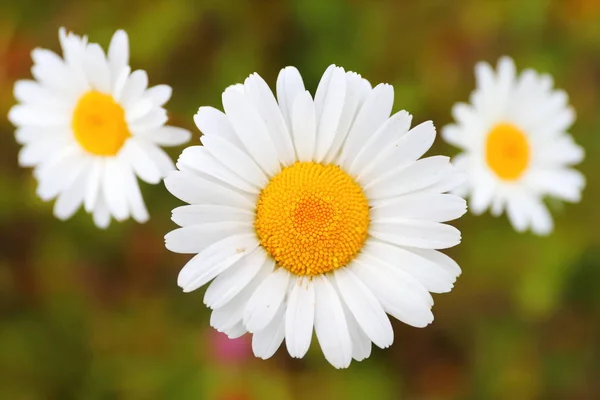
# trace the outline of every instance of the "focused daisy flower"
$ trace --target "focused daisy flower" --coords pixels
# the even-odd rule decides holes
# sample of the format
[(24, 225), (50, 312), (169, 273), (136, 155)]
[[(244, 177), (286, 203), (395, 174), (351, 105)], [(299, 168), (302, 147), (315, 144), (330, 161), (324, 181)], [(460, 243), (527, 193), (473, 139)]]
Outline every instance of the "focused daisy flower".
[(540, 75), (529, 68), (517, 77), (513, 60), (507, 57), (499, 59), (496, 73), (488, 63), (478, 63), (475, 69), (477, 88), (471, 95), (471, 104), (457, 103), (452, 112), (457, 124), (445, 126), (442, 133), (445, 140), (463, 150), (454, 161), (455, 165), (466, 172), (467, 182), (457, 193), (470, 197), (469, 208), (474, 214), (481, 214), (489, 208), (494, 216), (499, 216), (505, 210), (514, 228), (520, 232), (530, 229), (535, 233), (542, 235), (549, 234), (553, 228), (553, 221), (543, 201), (544, 196), (551, 196), (568, 202), (579, 202), (585, 183), (583, 175), (570, 167), (582, 161), (584, 152), (566, 131), (574, 123), (575, 114), (564, 91), (553, 89), (552, 78), (548, 75)]
[(431, 121), (410, 129), (411, 116), (403, 110), (390, 117), (393, 103), (393, 88), (383, 83), (374, 88), (359, 75), (331, 65), (322, 78), (313, 101), (297, 69), (289, 67), (282, 70), (277, 80), (277, 100), (263, 79), (255, 73), (240, 84), (227, 88), (222, 97), (225, 114), (211, 107), (201, 107), (195, 117), (204, 146), (192, 146), (182, 152), (175, 170), (164, 181), (169, 191), (188, 204), (173, 210), (173, 221), (182, 227), (166, 235), (166, 248), (179, 253), (197, 253), (181, 270), (177, 283), (188, 293), (212, 281), (203, 301), (212, 309), (211, 326), (233, 338), (251, 332), (255, 356), (269, 359), (284, 341), (291, 357), (303, 358), (309, 347), (314, 330), (326, 359), (337, 368), (347, 367), (353, 358), (360, 361), (370, 355), (372, 342), (384, 349), (393, 343), (393, 329), (386, 313), (414, 327), (424, 327), (433, 321), (431, 293), (449, 292), (461, 270), (453, 260), (437, 251), (460, 243), (460, 231), (443, 223), (460, 217), (467, 209), (463, 198), (445, 193), (462, 181), (447, 157), (436, 156), (418, 160), (431, 147), (436, 133)]
[(100, 46), (61, 28), (59, 34), (63, 57), (45, 49), (35, 49), (32, 53), (33, 62), (32, 73), (35, 80), (22, 80), (15, 83), (14, 94), (19, 103), (11, 108), (8, 119), (17, 127), (16, 138), (23, 147), (19, 154), (19, 165), (34, 168), (34, 175), (38, 181), (37, 195), (45, 201), (57, 198), (53, 213), (60, 219), (70, 218), (83, 203), (86, 211), (92, 213), (95, 224), (103, 229), (109, 225), (111, 216), (120, 222), (132, 216), (138, 222), (147, 221), (148, 214), (135, 176), (149, 183), (156, 184), (170, 171), (175, 169), (171, 158), (158, 146), (174, 146), (187, 142), (191, 136), (187, 130), (164, 125), (168, 118), (163, 106), (171, 96), (171, 88), (165, 84), (148, 88), (148, 78), (145, 71), (137, 70), (132, 73), (128, 64), (129, 48), (127, 33), (120, 30), (113, 35), (107, 56)]

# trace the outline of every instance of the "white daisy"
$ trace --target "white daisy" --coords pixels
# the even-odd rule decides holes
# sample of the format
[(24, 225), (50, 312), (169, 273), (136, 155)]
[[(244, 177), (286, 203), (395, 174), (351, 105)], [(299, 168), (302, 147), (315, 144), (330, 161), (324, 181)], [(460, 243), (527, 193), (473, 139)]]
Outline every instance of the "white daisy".
[(331, 65), (319, 84), (314, 100), (306, 90), (299, 72), (291, 66), (282, 70), (277, 81), (277, 100), (263, 79), (255, 73), (242, 84), (231, 86), (222, 95), (225, 114), (211, 107), (201, 107), (195, 117), (204, 146), (189, 147), (180, 155), (176, 170), (164, 180), (169, 191), (188, 204), (173, 210), (173, 220), (181, 227), (166, 235), (166, 247), (174, 252), (197, 254), (182, 268), (177, 283), (188, 293), (212, 281), (203, 301), (212, 309), (211, 326), (233, 337), (253, 332), (252, 346), (256, 357), (270, 358), (284, 340), (290, 356), (302, 358), (310, 346), (313, 329), (327, 360), (337, 368), (347, 367), (353, 358), (360, 361), (370, 355), (372, 342), (383, 349), (393, 343), (393, 331), (386, 313), (414, 327), (424, 327), (433, 321), (431, 292), (449, 292), (461, 268), (450, 258), (435, 250), (454, 246), (460, 242), (460, 231), (443, 223), (460, 217), (466, 210), (465, 200), (455, 195), (442, 194), (461, 182), (447, 157), (436, 156), (418, 160), (432, 145), (436, 133), (431, 121), (410, 129), (411, 116), (403, 110), (390, 117), (393, 103), (393, 87), (383, 83), (374, 88), (359, 75)]
[(529, 228), (536, 234), (549, 234), (553, 228), (552, 218), (542, 200), (546, 195), (570, 202), (579, 202), (585, 182), (583, 175), (570, 167), (579, 163), (584, 157), (583, 149), (577, 145), (566, 131), (573, 123), (575, 116), (573, 109), (568, 104), (568, 97), (564, 91), (553, 89), (552, 78), (548, 75), (540, 75), (529, 68), (517, 77), (513, 60), (505, 56), (499, 60), (496, 74), (488, 63), (478, 63), (475, 69), (477, 88), (471, 95), (471, 104), (457, 103), (452, 111), (456, 122), (443, 128), (443, 136), (446, 141), (465, 151), (456, 157), (455, 165), (467, 173), (467, 183), (461, 188), (462, 194), (470, 196), (469, 207), (474, 214), (480, 214), (490, 208), (493, 215), (498, 216), (506, 209), (509, 219), (516, 230), (521, 232)]
[(86, 212), (92, 213), (97, 226), (104, 228), (109, 225), (111, 216), (120, 222), (132, 216), (138, 222), (147, 221), (148, 214), (135, 176), (155, 185), (174, 167), (172, 160), (159, 146), (173, 146), (188, 142), (190, 134), (187, 130), (164, 125), (168, 118), (163, 106), (171, 96), (171, 88), (165, 84), (148, 88), (148, 78), (145, 71), (137, 70), (132, 73), (128, 64), (129, 48), (127, 33), (118, 30), (112, 38), (107, 56), (98, 44), (88, 43), (87, 38), (68, 33), (61, 27), (59, 34), (64, 57), (45, 49), (36, 49), (32, 51), (34, 80), (22, 80), (15, 83), (14, 94), (19, 103), (9, 111), (9, 119), (17, 127), (16, 138), (23, 146), (19, 154), (20, 166), (35, 167), (34, 174), (38, 181), (37, 194), (45, 201), (57, 198), (53, 212), (59, 219), (66, 219), (73, 215), (83, 202)]

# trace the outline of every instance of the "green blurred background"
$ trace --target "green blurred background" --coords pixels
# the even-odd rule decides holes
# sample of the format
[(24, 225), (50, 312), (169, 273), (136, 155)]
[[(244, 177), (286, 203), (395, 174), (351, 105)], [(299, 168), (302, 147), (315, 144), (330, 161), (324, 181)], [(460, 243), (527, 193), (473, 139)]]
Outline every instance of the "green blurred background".
[[(174, 227), (169, 211), (180, 203), (162, 187), (141, 184), (152, 219), (147, 224), (113, 223), (107, 231), (97, 230), (84, 212), (64, 223), (52, 217), (52, 205), (37, 200), (31, 170), (18, 168), (13, 129), (3, 116), (0, 122), (0, 399), (220, 399), (600, 399), (600, 178), (600, 14), (600, 0), (447, 1), (385, 1), (353, 0), (251, 1), (137, 0), (121, 1), (0, 0), (0, 115), (5, 116), (13, 102), (13, 81), (30, 77), (30, 51), (37, 46), (58, 50), (58, 26), (64, 26), (106, 47), (114, 30), (123, 27), (130, 34), (132, 67), (147, 70), (152, 84), (169, 83), (175, 92), (168, 106), (172, 124), (192, 129), (196, 145), (199, 134), (191, 119), (200, 104), (220, 107), (221, 90), (257, 70), (273, 87), (279, 69), (289, 64), (298, 67), (311, 91), (330, 62), (358, 72), (374, 83), (389, 82), (396, 88), (395, 109), (409, 109), (416, 122), (432, 119), (438, 128), (450, 122), (450, 108), (455, 101), (466, 101), (474, 85), (473, 64), (481, 59), (494, 63), (504, 53), (513, 56), (519, 68), (530, 67), (553, 74), (557, 86), (567, 91), (579, 117), (571, 132), (587, 152), (581, 168), (589, 181), (580, 205), (549, 204), (556, 219), (556, 231), (547, 239), (513, 232), (506, 218), (467, 215), (455, 224), (463, 231), (463, 244), (449, 251), (464, 269), (452, 293), (435, 296), (435, 323), (421, 330), (394, 321), (396, 343), (385, 351), (374, 349), (372, 357), (341, 372), (331, 368), (314, 344), (305, 360), (291, 360), (283, 348), (268, 362), (252, 358), (248, 338), (230, 341), (208, 327), (209, 313), (202, 303), (204, 289), (184, 295), (176, 285), (176, 276), (188, 257), (169, 253), (163, 246), (163, 235)], [(454, 154), (455, 150), (438, 141), (431, 153)], [(182, 149), (171, 149), (174, 159)]]

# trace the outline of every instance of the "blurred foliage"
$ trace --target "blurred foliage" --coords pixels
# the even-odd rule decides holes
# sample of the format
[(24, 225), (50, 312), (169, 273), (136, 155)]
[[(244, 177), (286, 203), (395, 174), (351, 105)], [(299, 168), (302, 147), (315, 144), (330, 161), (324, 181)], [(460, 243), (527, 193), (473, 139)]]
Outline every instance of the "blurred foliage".
[[(30, 77), (30, 51), (37, 46), (58, 50), (58, 26), (64, 26), (106, 46), (115, 29), (124, 28), (130, 33), (132, 67), (146, 69), (152, 83), (169, 83), (175, 95), (168, 105), (172, 123), (196, 131), (191, 118), (200, 105), (220, 105), (221, 90), (256, 70), (273, 86), (279, 69), (289, 64), (298, 67), (311, 91), (330, 62), (361, 73), (372, 82), (390, 82), (396, 89), (395, 109), (409, 109), (416, 122), (432, 119), (438, 128), (450, 121), (450, 107), (457, 101), (466, 101), (474, 86), (473, 65), (481, 59), (494, 63), (502, 54), (512, 55), (520, 68), (529, 67), (553, 74), (557, 86), (567, 91), (579, 117), (571, 132), (588, 154), (581, 168), (589, 182), (580, 205), (550, 204), (556, 219), (556, 232), (546, 239), (513, 232), (505, 218), (467, 215), (455, 224), (463, 231), (463, 244), (449, 251), (464, 269), (452, 293), (436, 296), (435, 324), (420, 330), (395, 322), (395, 345), (344, 371), (333, 370), (315, 345), (304, 360), (291, 360), (283, 348), (269, 362), (252, 358), (247, 337), (231, 343), (208, 328), (208, 312), (202, 304), (203, 290), (184, 295), (175, 285), (177, 273), (188, 257), (166, 252), (161, 237), (172, 228), (169, 211), (180, 203), (161, 186), (141, 185), (153, 220), (146, 224), (113, 223), (107, 231), (98, 231), (84, 212), (64, 223), (52, 218), (52, 205), (37, 200), (31, 171), (18, 168), (13, 129), (4, 117), (0, 123), (0, 398), (14, 400), (53, 399), (369, 399), (600, 399), (600, 174), (600, 18), (600, 0), (461, 1), (323, 0), (274, 1), (117, 0), (1, 0), (0, 5), (0, 115), (5, 116), (13, 103), (12, 88), (15, 80)], [(452, 154), (456, 151), (438, 140), (431, 153)], [(182, 149), (172, 149), (175, 158)]]

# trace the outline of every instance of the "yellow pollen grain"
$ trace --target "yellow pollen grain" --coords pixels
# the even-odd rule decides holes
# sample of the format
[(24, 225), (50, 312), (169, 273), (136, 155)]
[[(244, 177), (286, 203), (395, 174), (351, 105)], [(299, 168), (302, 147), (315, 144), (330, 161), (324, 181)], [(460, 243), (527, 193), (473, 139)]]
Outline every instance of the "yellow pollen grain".
[(488, 135), (485, 147), (486, 157), (487, 164), (497, 176), (501, 179), (510, 181), (518, 179), (528, 167), (530, 160), (530, 147), (526, 136), (520, 129), (513, 125), (508, 123), (502, 123), (495, 126)]
[(72, 128), (76, 139), (81, 146), (88, 152), (95, 155), (104, 156), (111, 156), (116, 155), (123, 145), (126, 139), (131, 136), (125, 118), (125, 113), (122, 107), (109, 95), (95, 91), (89, 91), (80, 98), (74, 110), (72, 121)]
[(367, 237), (369, 221), (369, 207), (367, 199), (362, 189), (350, 176), (335, 165), (326, 165), (310, 162), (297, 162), (293, 165), (285, 168), (271, 180), (261, 193), (257, 204), (255, 226), (261, 244), (280, 265), (296, 275), (311, 276), (322, 274), (347, 265), (359, 252)]

